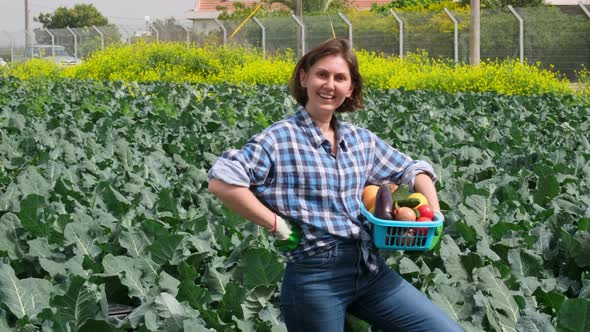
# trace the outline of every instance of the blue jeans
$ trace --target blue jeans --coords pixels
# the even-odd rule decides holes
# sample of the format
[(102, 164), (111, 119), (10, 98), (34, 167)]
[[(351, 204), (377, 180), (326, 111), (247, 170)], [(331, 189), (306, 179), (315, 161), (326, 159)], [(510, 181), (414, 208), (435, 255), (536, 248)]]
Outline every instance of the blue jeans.
[(423, 294), (385, 264), (384, 260), (379, 256), (379, 272), (375, 274), (370, 273), (363, 263), (358, 242), (347, 241), (323, 252), (288, 263), (286, 269), (281, 291), (281, 312), (289, 332), (340, 332), (344, 330), (345, 316), (347, 312), (369, 323), (375, 328), (385, 331), (463, 331), (460, 327), (445, 314)]

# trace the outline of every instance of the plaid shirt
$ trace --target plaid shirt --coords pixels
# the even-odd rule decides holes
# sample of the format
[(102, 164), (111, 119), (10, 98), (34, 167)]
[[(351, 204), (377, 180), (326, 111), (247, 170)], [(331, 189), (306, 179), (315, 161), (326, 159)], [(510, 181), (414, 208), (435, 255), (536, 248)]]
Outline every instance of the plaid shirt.
[(231, 149), (223, 153), (217, 160), (209, 172), (209, 177), (219, 179), (231, 184), (247, 187), (268, 207), (284, 218), (300, 225), (304, 239), (298, 248), (285, 254), (289, 261), (301, 255), (309, 255), (329, 248), (347, 238), (361, 240), (364, 260), (371, 272), (377, 271), (375, 251), (372, 247), (370, 223), (359, 214), (363, 188), (368, 184), (380, 185), (387, 182), (406, 183), (413, 187), (415, 176), (420, 173), (427, 173), (436, 181), (436, 176), (431, 166), (426, 161), (415, 161), (383, 141), (370, 131), (339, 120), (334, 116), (332, 120), (337, 132), (338, 153), (333, 156), (331, 145), (302, 106), (294, 115), (276, 123), (254, 137), (240, 150)]

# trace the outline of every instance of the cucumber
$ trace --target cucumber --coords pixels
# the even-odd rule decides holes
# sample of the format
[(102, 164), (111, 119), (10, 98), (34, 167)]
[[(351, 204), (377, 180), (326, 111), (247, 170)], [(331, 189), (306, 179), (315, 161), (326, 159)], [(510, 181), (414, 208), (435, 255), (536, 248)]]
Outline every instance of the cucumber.
[(404, 199), (396, 200), (394, 203), (395, 206), (400, 207), (406, 207), (413, 208), (417, 207), (420, 203), (420, 200), (415, 198), (408, 198)]

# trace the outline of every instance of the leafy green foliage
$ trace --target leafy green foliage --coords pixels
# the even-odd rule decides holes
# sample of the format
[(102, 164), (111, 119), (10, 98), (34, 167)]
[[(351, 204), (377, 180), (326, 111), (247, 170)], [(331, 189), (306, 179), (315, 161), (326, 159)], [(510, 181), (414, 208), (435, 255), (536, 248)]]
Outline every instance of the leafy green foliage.
[(393, 1), (387, 4), (383, 5), (379, 5), (374, 2), (371, 6), (371, 11), (388, 15), (390, 9), (405, 8), (414, 8), (412, 9), (428, 8), (432, 5), (443, 3), (449, 3), (452, 1), (436, 0), (401, 0), (397, 1)]
[[(482, 7), (489, 8), (505, 8), (510, 5), (516, 8), (529, 7), (538, 7), (546, 5), (544, 0), (482, 0)], [(468, 3), (468, 1), (464, 0), (461, 2)]]
[(73, 28), (97, 26), (104, 26), (108, 25), (108, 19), (101, 14), (93, 4), (77, 4), (72, 8), (68, 8), (64, 6), (60, 6), (52, 13), (40, 13), (34, 20), (42, 24), (43, 28), (54, 29), (59, 29), (68, 27)]
[[(230, 147), (241, 147), (251, 135), (293, 112), (294, 104), (285, 86), (247, 86), (162, 83), (127, 83), (118, 81), (26, 80), (0, 78), (0, 257), (0, 328), (75, 330), (206, 331), (269, 331), (283, 328), (278, 307), (278, 292), (284, 264), (265, 231), (228, 211), (208, 193), (206, 172), (218, 154)], [(439, 179), (437, 185), (447, 222), (439, 246), (427, 253), (386, 253), (387, 261), (467, 331), (587, 330), (590, 299), (590, 156), (589, 129), (590, 103), (582, 98), (559, 95), (511, 96), (492, 93), (455, 93), (367, 89), (366, 110), (341, 116), (374, 132), (412, 157), (431, 160)], [(109, 317), (109, 310), (116, 304), (134, 308), (128, 316)], [(369, 331), (366, 325), (350, 317), (346, 322), (351, 331)]]
[[(388, 14), (390, 9), (394, 9), (401, 8), (405, 9), (410, 8), (414, 9), (429, 8), (435, 5), (443, 4), (446, 6), (453, 3), (453, 1), (445, 0), (397, 0), (384, 5), (372, 4), (371, 11)], [(481, 3), (481, 7), (486, 8), (504, 8), (510, 5), (517, 8), (524, 7), (536, 7), (544, 5), (544, 0), (483, 0)], [(470, 4), (470, 0), (461, 0), (457, 2), (465, 6)]]
[[(243, 19), (249, 16), (257, 7), (256, 17), (260, 18), (272, 16), (289, 16), (293, 13), (297, 13), (297, 8), (298, 0), (264, 0), (257, 3), (253, 3), (247, 4), (240, 1), (235, 1), (232, 3), (233, 9), (231, 12), (224, 6), (218, 6), (217, 9), (221, 12), (218, 19)], [(350, 5), (347, 0), (316, 0), (314, 1), (301, 1), (301, 10), (306, 15), (321, 15), (327, 13), (332, 13), (345, 12), (350, 9)]]
[[(61, 69), (54, 63), (36, 59), (13, 66), (6, 71), (0, 72), (0, 76), (13, 76), (23, 79), (66, 78), (104, 80), (121, 80), (130, 82), (161, 81), (218, 84), (227, 83), (254, 86), (258, 84), (273, 85), (286, 85), (291, 75), (295, 64), (292, 53), (276, 54), (271, 57), (263, 58), (261, 54), (237, 47), (222, 47), (187, 48), (184, 43), (151, 43), (140, 42), (129, 45), (112, 45), (103, 51), (96, 52), (91, 58), (79, 65)], [(364, 86), (385, 89), (430, 90), (451, 92), (468, 91), (480, 92), (487, 91), (522, 95), (547, 93), (587, 95), (587, 89), (574, 90), (569, 85), (569, 81), (554, 72), (542, 69), (539, 64), (522, 64), (517, 60), (511, 59), (503, 61), (484, 61), (480, 66), (458, 65), (445, 60), (433, 59), (426, 53), (408, 54), (402, 58), (373, 53), (362, 50), (357, 52)], [(151, 106), (164, 112), (175, 109), (165, 97), (157, 96), (150, 102)], [(31, 108), (42, 108), (41, 98), (45, 98), (46, 92), (40, 91), (40, 97), (31, 101)], [(137, 93), (132, 82), (126, 85), (132, 97)], [(92, 105), (94, 101), (88, 100), (85, 104)]]
[(392, 194), (392, 199), (395, 203), (397, 201), (406, 199), (410, 194), (410, 190), (409, 186), (405, 184), (402, 184), (398, 186), (398, 187)]
[[(249, 5), (239, 1), (232, 2), (233, 10), (230, 12), (226, 6), (218, 6), (217, 8), (220, 12), (218, 18), (223, 20), (234, 19), (244, 19), (251, 15), (256, 10), (255, 17), (282, 16), (289, 16), (296, 9), (290, 5), (296, 5), (287, 1), (281, 1), (282, 4), (288, 7), (288, 9), (283, 6), (273, 6), (273, 3), (279, 2), (268, 1), (264, 1), (260, 3), (252, 3)], [(260, 8), (257, 7), (261, 4)]]
[(70, 281), (71, 283), (66, 293), (61, 296), (55, 296), (52, 300), (52, 307), (56, 308), (55, 316), (51, 318), (62, 329), (66, 326), (70, 326), (71, 330), (78, 331), (83, 327), (85, 323), (95, 318), (99, 310), (99, 306), (100, 294), (97, 285), (88, 281), (81, 277), (77, 276), (73, 276)]
[(33, 317), (40, 313), (45, 308), (49, 308), (49, 295), (52, 289), (52, 285), (48, 280), (36, 278), (28, 278), (20, 280), (16, 277), (14, 270), (7, 264), (2, 263), (0, 266), (0, 293), (2, 294), (3, 304), (18, 318)]

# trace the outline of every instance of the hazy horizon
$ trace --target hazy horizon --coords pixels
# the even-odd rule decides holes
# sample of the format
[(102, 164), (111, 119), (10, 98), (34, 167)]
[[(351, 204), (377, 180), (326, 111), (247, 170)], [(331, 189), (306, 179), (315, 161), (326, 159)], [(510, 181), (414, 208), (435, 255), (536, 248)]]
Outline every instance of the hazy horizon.
[[(185, 12), (192, 9), (194, 5), (195, 0), (153, 0), (149, 1), (135, 0), (35, 0), (29, 0), (30, 21), (32, 28), (40, 26), (32, 19), (42, 13), (53, 13), (59, 6), (72, 7), (77, 3), (92, 4), (108, 19), (110, 23), (126, 25), (140, 25), (144, 23), (144, 18), (148, 16), (153, 19), (162, 19), (172, 17), (183, 20)], [(13, 33), (25, 30), (25, 19), (24, 0), (0, 0), (0, 32), (4, 32)]]

